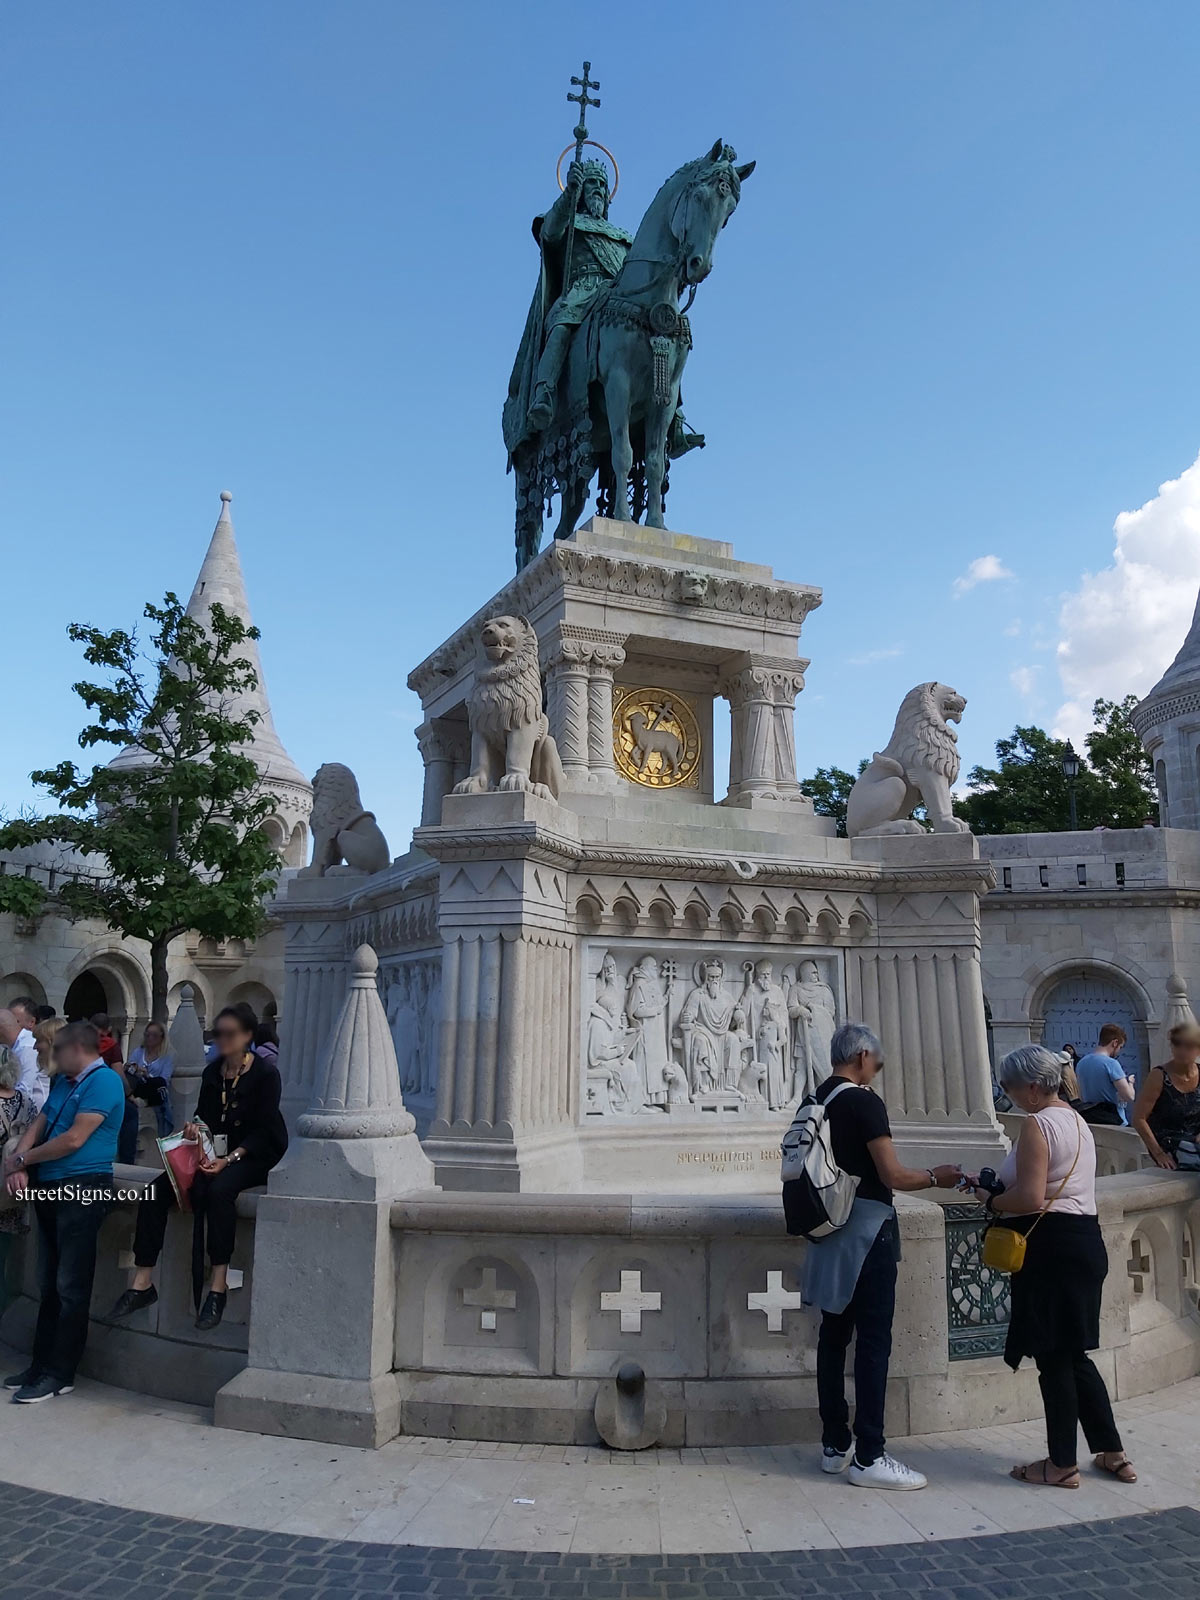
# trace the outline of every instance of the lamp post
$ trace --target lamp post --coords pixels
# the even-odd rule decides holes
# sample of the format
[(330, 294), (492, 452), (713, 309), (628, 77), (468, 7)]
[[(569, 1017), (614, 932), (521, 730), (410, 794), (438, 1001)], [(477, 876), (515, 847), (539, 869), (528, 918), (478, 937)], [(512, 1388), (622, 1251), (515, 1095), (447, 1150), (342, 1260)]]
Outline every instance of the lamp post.
[(1068, 786), (1069, 814), (1069, 831), (1077, 831), (1077, 825), (1076, 782), (1080, 767), (1080, 758), (1069, 740), (1061, 758), (1061, 767)]

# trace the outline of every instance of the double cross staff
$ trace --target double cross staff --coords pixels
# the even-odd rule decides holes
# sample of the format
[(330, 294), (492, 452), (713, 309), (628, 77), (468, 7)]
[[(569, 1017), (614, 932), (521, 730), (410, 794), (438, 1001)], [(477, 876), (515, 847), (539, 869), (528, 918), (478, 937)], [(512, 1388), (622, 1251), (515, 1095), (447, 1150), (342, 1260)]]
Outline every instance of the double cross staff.
[[(581, 161), (584, 146), (588, 139), (588, 129), (586, 125), (586, 114), (589, 106), (600, 107), (600, 99), (591, 98), (588, 91), (592, 88), (599, 89), (599, 81), (590, 79), (590, 61), (584, 61), (581, 77), (572, 75), (571, 83), (578, 87), (579, 93), (567, 93), (568, 101), (579, 105), (579, 119), (573, 131), (575, 140), (575, 161)], [(577, 194), (572, 201), (568, 229), (568, 235), (564, 259), (563, 282), (564, 292), (570, 285), (570, 272), (573, 250), (578, 200)]]

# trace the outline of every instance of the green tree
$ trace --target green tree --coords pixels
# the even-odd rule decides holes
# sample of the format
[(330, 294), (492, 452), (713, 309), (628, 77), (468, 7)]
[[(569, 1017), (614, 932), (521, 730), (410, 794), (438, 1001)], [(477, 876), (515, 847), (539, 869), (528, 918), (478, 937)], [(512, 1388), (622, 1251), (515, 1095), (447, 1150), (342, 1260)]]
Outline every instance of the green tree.
[[(280, 861), (261, 827), (278, 802), (262, 790), (259, 772), (242, 747), (251, 739), (259, 713), (239, 710), (238, 697), (257, 686), (253, 667), (237, 650), (259, 633), (214, 603), (207, 626), (189, 617), (174, 594), (168, 592), (161, 606), (146, 604), (151, 650), (143, 656), (136, 633), (73, 623), (68, 636), (84, 646), (85, 661), (107, 674), (105, 683), (79, 682), (73, 686), (93, 717), (77, 738), (82, 750), (105, 744), (129, 751), (129, 760), (84, 770), (69, 760), (31, 775), (64, 808), (54, 815), (15, 819), (0, 824), (0, 850), (56, 841), (104, 860), (107, 873), (97, 879), (63, 883), (54, 900), (74, 916), (95, 918), (150, 947), (153, 1018), (167, 1021), (167, 956), (172, 941), (190, 928), (215, 939), (255, 937), (264, 922), (263, 900), (275, 883)], [(48, 897), (45, 887), (28, 879), (0, 875), (0, 909), (34, 914)]]
[[(856, 775), (836, 767), (826, 769), (818, 769), (812, 777), (801, 781), (801, 790), (813, 800), (815, 814), (835, 818), (837, 825), (837, 835), (845, 838), (847, 804), (850, 791), (856, 779)], [(858, 774), (863, 771), (868, 763), (864, 760), (859, 763)]]
[(1113, 816), (1119, 819), (1107, 825), (1129, 827), (1138, 826), (1158, 816), (1158, 799), (1152, 764), (1132, 723), (1131, 715), (1140, 697), (1130, 694), (1120, 702), (1096, 699), (1092, 712), (1095, 728), (1085, 739), (1091, 769), (1108, 788)]
[[(955, 813), (968, 821), (975, 833), (986, 834), (1064, 831), (1070, 824), (1069, 788), (1061, 767), (1068, 741), (1056, 739), (1037, 726), (1017, 727), (1012, 735), (996, 742), (996, 768), (974, 767), (968, 775), (969, 793), (955, 799)], [(1090, 762), (1081, 755), (1075, 790), (1078, 827), (1140, 827), (1155, 814), (1156, 806), (1150, 765), (1129, 719), (1138, 697), (1132, 695), (1119, 703), (1097, 699), (1093, 708), (1095, 728), (1085, 741)]]

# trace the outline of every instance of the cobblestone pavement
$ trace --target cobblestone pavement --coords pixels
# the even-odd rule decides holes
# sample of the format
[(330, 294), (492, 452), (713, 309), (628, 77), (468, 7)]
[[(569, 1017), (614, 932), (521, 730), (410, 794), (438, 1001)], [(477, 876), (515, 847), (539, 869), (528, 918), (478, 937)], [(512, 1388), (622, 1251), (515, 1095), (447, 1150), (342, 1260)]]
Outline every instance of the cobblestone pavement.
[(477, 1597), (481, 1600), (779, 1600), (901, 1595), (930, 1600), (1097, 1600), (1135, 1594), (1142, 1600), (1176, 1600), (1200, 1592), (1200, 1512), (1183, 1509), (1003, 1536), (845, 1550), (662, 1556), (615, 1556), (449, 1549), (317, 1539), (154, 1515), (4, 1484), (0, 1492), (0, 1590), (12, 1600), (172, 1600), (186, 1596), (274, 1600), (378, 1600), (381, 1596)]

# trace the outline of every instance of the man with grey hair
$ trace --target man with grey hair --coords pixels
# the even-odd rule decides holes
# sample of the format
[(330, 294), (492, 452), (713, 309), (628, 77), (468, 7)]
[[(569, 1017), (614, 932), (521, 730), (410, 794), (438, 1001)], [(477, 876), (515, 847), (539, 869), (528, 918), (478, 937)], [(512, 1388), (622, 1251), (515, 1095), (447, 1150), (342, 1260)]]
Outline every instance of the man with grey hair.
[[(884, 1065), (880, 1039), (862, 1023), (846, 1023), (833, 1034), (830, 1047), (832, 1075), (814, 1091), (816, 1100), (825, 1106), (834, 1160), (842, 1171), (859, 1178), (857, 1193), (849, 1219), (841, 1229), (809, 1244), (801, 1283), (805, 1302), (823, 1311), (817, 1350), (817, 1382), (823, 1446), (822, 1471), (833, 1474), (848, 1470), (849, 1481), (857, 1486), (893, 1490), (917, 1490), (926, 1486), (927, 1478), (885, 1452), (884, 1411), (895, 1307), (899, 1235), (892, 1191), (920, 1191), (935, 1187), (953, 1188), (962, 1176), (960, 1167), (947, 1165), (920, 1171), (903, 1166), (896, 1155), (885, 1104), (869, 1087)], [(852, 1337), (855, 1341), (854, 1372), (856, 1407), (852, 1437), (845, 1386), (845, 1357)]]
[(0, 1009), (0, 1048), (17, 1062), (18, 1070), (17, 1087), (26, 1095), (38, 1111), (43, 1106), (49, 1090), (49, 1076), (39, 1068), (32, 1029), (13, 1008)]

